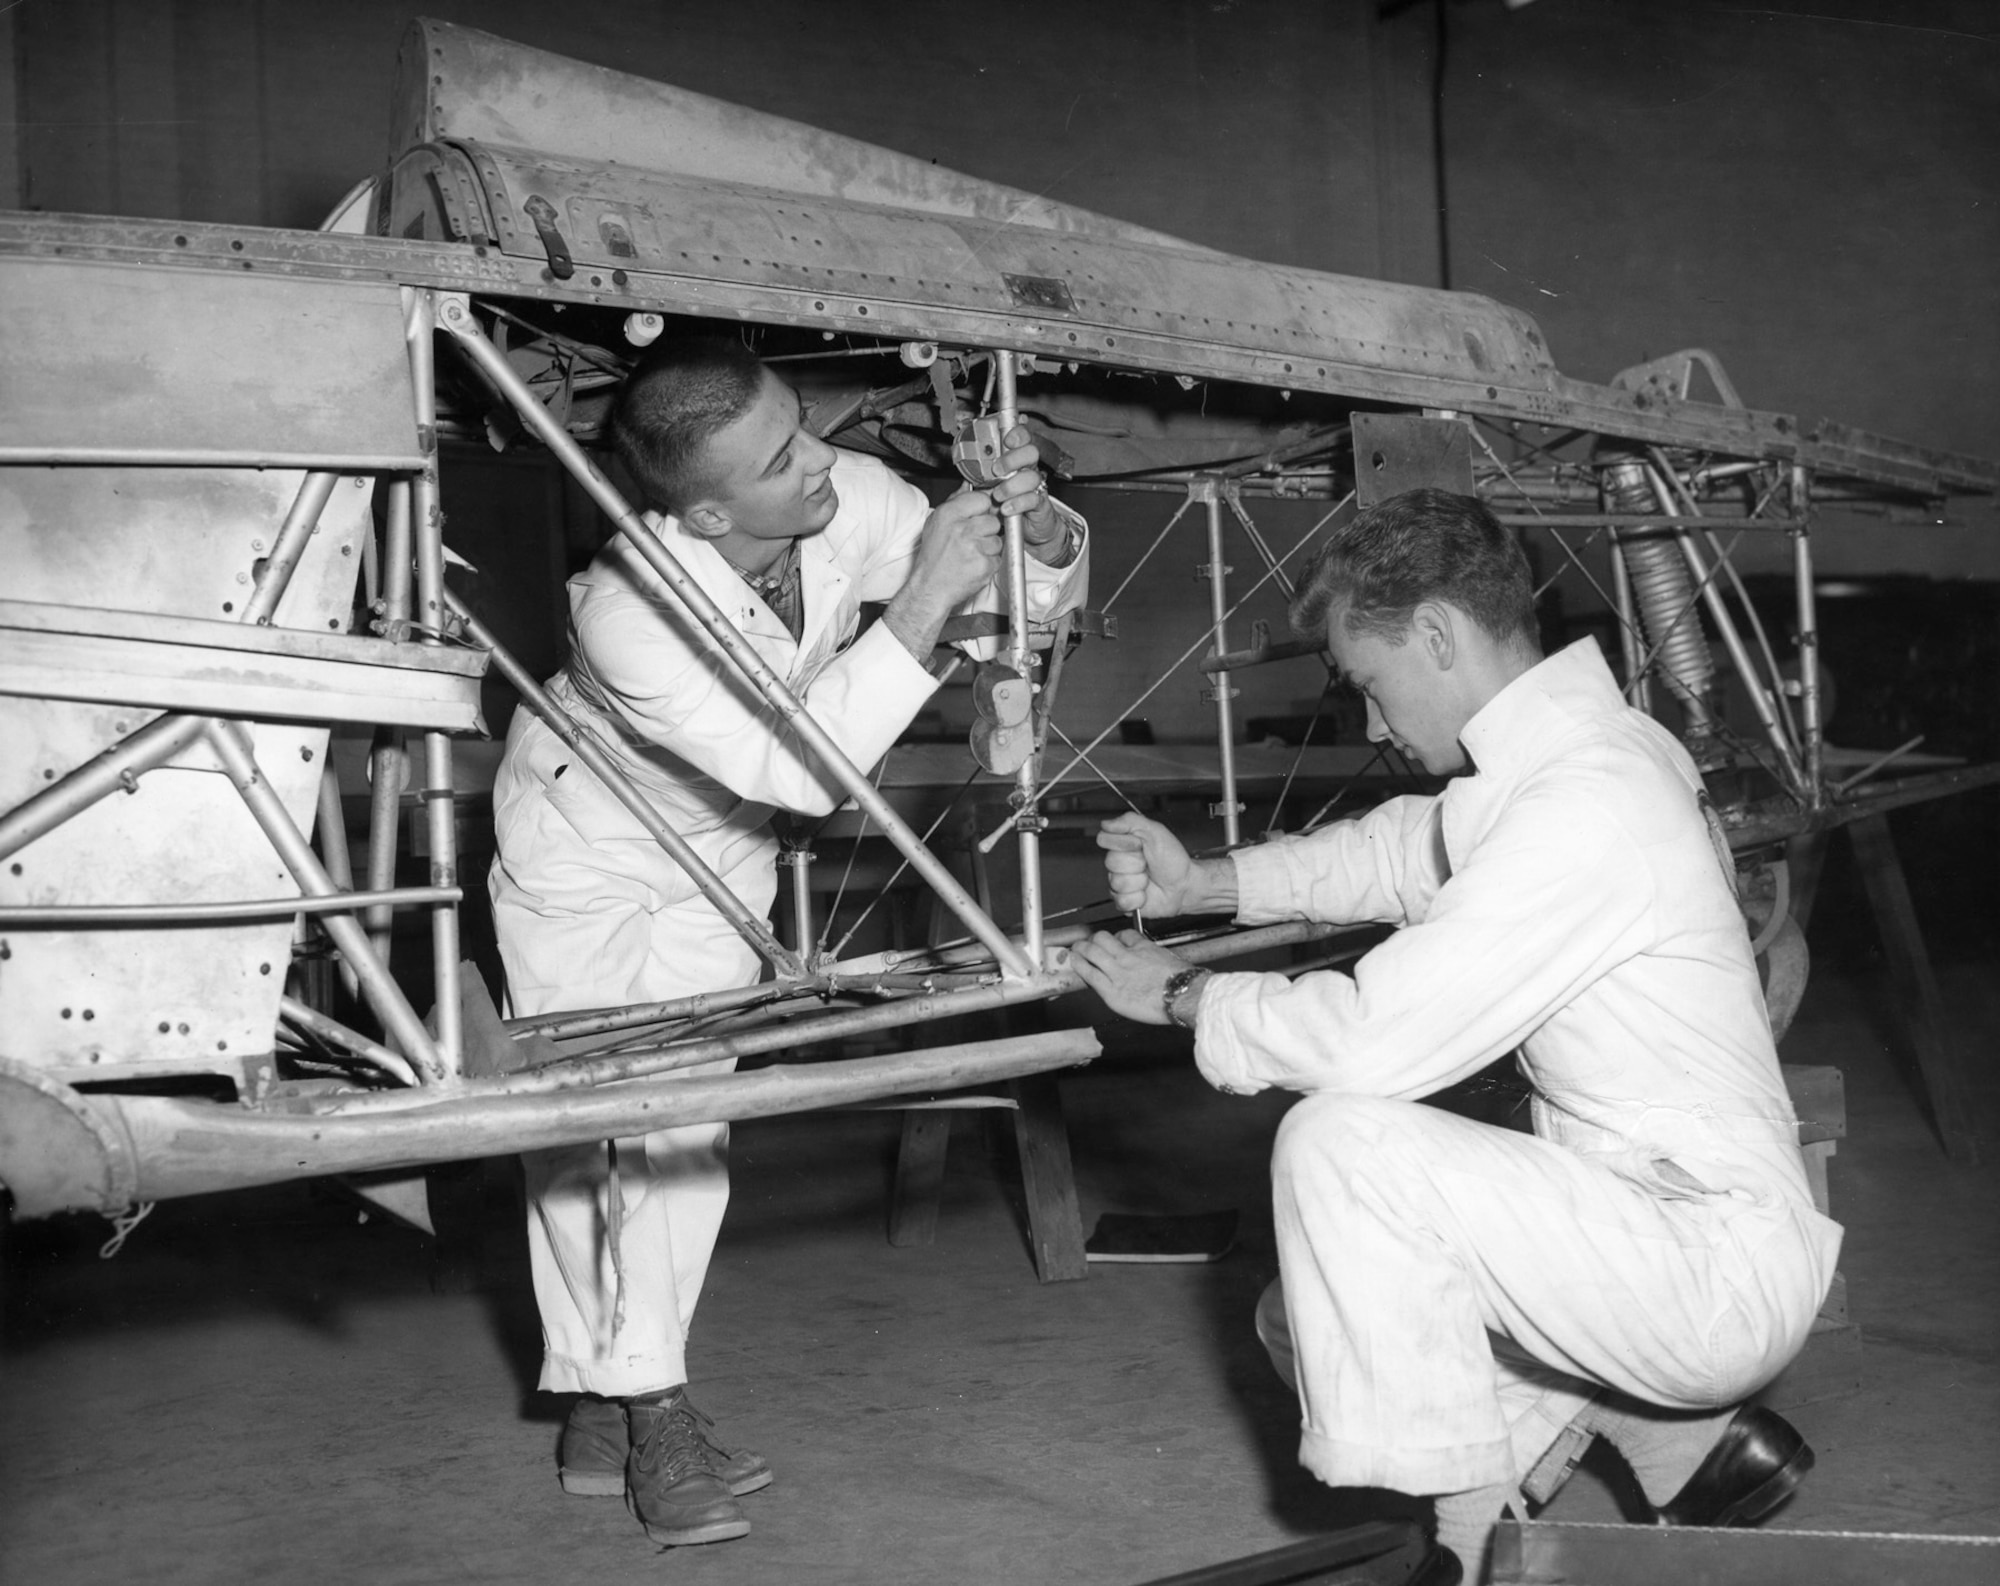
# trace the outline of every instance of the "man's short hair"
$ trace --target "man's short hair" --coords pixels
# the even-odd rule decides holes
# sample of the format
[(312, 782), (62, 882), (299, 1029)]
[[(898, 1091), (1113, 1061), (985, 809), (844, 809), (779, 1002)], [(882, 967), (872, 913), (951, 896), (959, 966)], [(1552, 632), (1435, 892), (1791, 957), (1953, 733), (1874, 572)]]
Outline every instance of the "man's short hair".
[(1318, 635), (1330, 612), (1340, 607), (1348, 634), (1370, 634), (1393, 643), (1403, 642), (1415, 608), (1427, 599), (1445, 602), (1464, 612), (1497, 641), (1537, 638), (1530, 567), (1514, 535), (1475, 497), (1427, 488), (1400, 493), (1363, 511), (1338, 530), (1307, 567), (1290, 606), (1289, 619), (1295, 633)]
[(612, 412), (611, 433), (616, 452), (652, 509), (678, 515), (715, 485), (704, 466), (708, 440), (754, 407), (766, 377), (763, 363), (740, 343), (715, 337), (673, 343), (655, 352), (628, 379)]

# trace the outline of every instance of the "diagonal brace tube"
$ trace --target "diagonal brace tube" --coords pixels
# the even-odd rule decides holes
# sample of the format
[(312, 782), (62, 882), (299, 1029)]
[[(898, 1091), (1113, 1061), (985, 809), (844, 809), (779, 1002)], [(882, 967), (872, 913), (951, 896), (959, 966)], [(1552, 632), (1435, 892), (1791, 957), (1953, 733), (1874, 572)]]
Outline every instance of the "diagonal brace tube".
[[(304, 894), (316, 897), (333, 896), (338, 891), (255, 760), (246, 728), (232, 721), (210, 720), (207, 737), (231, 782)], [(389, 1034), (427, 1078), (435, 1082), (446, 1077), (438, 1047), (385, 966), (374, 953), (362, 926), (351, 915), (334, 913), (323, 916), (323, 927), (352, 965), (365, 994)]]
[(651, 568), (849, 794), (860, 809), (873, 819), (949, 909), (989, 948), (1009, 975), (1027, 979), (1039, 968), (978, 905), (851, 760), (627, 502), (588, 459), (572, 436), (553, 418), (479, 326), (465, 297), (446, 293), (438, 299), (439, 322), (529, 428), (585, 488)]
[(785, 949), (762, 920), (755, 916), (676, 830), (672, 829), (585, 729), (563, 710), (448, 587), (443, 594), (447, 605), (472, 640), (489, 651), (496, 667), (520, 694), (523, 702), (561, 739), (678, 864), (729, 923), (782, 977), (802, 977), (806, 973), (797, 955)]

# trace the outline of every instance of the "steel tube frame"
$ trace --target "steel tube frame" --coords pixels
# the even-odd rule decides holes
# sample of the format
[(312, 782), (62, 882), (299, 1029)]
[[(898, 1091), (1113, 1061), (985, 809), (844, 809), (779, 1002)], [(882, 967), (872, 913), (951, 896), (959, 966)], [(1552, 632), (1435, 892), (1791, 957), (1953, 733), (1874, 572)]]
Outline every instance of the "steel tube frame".
[[(341, 891), (351, 895), (355, 888), (343, 806), (333, 757), (328, 753), (319, 785), (317, 818), (321, 854), (329, 874)], [(348, 994), (357, 998), (361, 995), (358, 977), (344, 958), (336, 956), (334, 962)]]
[[(208, 733), (214, 719), (204, 715), (163, 714), (0, 818), (0, 858), (5, 858), (59, 826), (117, 789), (134, 790), (137, 776), (158, 767)], [(265, 625), (284, 594), (338, 476), (328, 473), (308, 473), (274, 539), (273, 554), (238, 620), (247, 625)], [(131, 461), (111, 455), (106, 462)]]
[(321, 515), (340, 476), (331, 472), (308, 472), (276, 536), (271, 553), (240, 618), (245, 626), (268, 626), (317, 527)]
[(1819, 810), (1827, 803), (1823, 764), (1824, 734), (1818, 662), (1819, 641), (1817, 626), (1815, 576), (1810, 539), (1810, 486), (1808, 472), (1800, 465), (1790, 470), (1794, 514), (1802, 521), (1793, 532), (1795, 596), (1797, 611), (1801, 717), (1808, 809)]
[[(1015, 774), (1014, 804), (1019, 818), (1016, 829), (1024, 955), (1037, 972), (1044, 968), (1043, 895), (1039, 841), (1041, 827), (1038, 809), (1040, 753), (1031, 751)], [(1036, 660), (1030, 636), (1024, 514), (1003, 514), (1003, 557), (1009, 612), (1008, 664), (1033, 687)], [(997, 416), (1003, 437), (1018, 424), (1018, 368), (1014, 352), (996, 348), (993, 355), (997, 386)]]
[(802, 964), (810, 961), (814, 951), (815, 934), (810, 869), (814, 855), (810, 850), (793, 847), (781, 851), (778, 862), (791, 870), (791, 894), (796, 942), (795, 953)]
[(381, 892), (355, 892), (347, 889), (333, 876), (338, 892), (327, 896), (167, 904), (14, 906), (0, 908), (0, 928), (111, 926), (148, 926), (211, 923), (351, 912), (372, 905), (401, 906), (460, 902), (462, 889), (404, 888)]
[[(370, 809), (367, 877), (370, 890), (383, 891), (394, 887), (402, 795), (409, 784), (409, 758), (395, 728), (379, 727), (370, 748)], [(384, 632), (398, 643), (405, 639), (411, 614), (412, 576), (412, 487), (409, 478), (393, 479), (388, 488), (381, 574), (381, 617)], [(390, 959), (394, 915), (385, 907), (370, 912), (366, 926), (375, 953), (386, 963)]]
[(1767, 736), (1796, 791), (1805, 794), (1804, 775), (1741, 636), (1714, 581), (1714, 574), (1707, 568), (1687, 529), (1681, 528), (1673, 535), (1682, 555), (1700, 586), (1700, 591)]
[(0, 817), (0, 860), (5, 858), (68, 821), (113, 792), (132, 787), (138, 774), (154, 769), (201, 738), (208, 726), (208, 717), (169, 715), (156, 719)]
[[(1222, 816), (1224, 844), (1234, 849), (1241, 841), (1240, 821), (1241, 807), (1237, 794), (1233, 715), (1234, 690), (1228, 670), (1219, 669), (1212, 673), (1210, 693), (1215, 707), (1221, 786), (1220, 802), (1211, 806), (1210, 813)], [(1219, 657), (1227, 653), (1228, 586), (1223, 539), (1222, 508), (1223, 480), (1210, 476), (1189, 487), (1205, 506), (1209, 560), (1207, 566), (1211, 613), (1213, 653)], [(1274, 562), (1272, 573), (1282, 578)]]
[(476, 322), (466, 297), (453, 293), (439, 298), (439, 321), (474, 364), (514, 408), (519, 417), (587, 491), (669, 589), (855, 801), (878, 825), (945, 905), (993, 951), (1007, 973), (1024, 980), (1036, 974), (1036, 966), (971, 897), (748, 642), (538, 400)]
[[(959, 1014), (990, 1011), (1083, 989), (1082, 978), (1067, 968), (1055, 968), (1032, 978), (1012, 978), (981, 986), (902, 998), (874, 1007), (840, 1011), (806, 1021), (791, 1021), (733, 1034), (630, 1050), (606, 1057), (579, 1056), (496, 1079), (464, 1081), (467, 1094), (530, 1094), (605, 1084), (820, 1042), (893, 1029)], [(1204, 963), (1241, 954), (1335, 935), (1345, 928), (1314, 921), (1292, 921), (1180, 945), (1175, 950), (1191, 962)], [(353, 1109), (403, 1105), (395, 1096), (354, 1098)]]
[(400, 472), (417, 469), (422, 459), (404, 454), (351, 454), (262, 452), (219, 449), (158, 449), (141, 452), (105, 447), (0, 447), (0, 465), (57, 466), (97, 466), (252, 469), (263, 471), (298, 470), (333, 472), (346, 475)]
[[(1681, 511), (1677, 506), (1665, 472), (1655, 460), (1639, 464), (1650, 489), (1669, 519), (1672, 537), (1696, 582), (1696, 593), (1707, 608), (1770, 743), (1796, 793), (1805, 796), (1804, 776), (1799, 761), (1786, 737), (1782, 723), (1756, 669), (1716, 581), (1728, 558), (1719, 554), (1715, 568), (1708, 567), (1694, 543), (1689, 523), (1702, 524), (1701, 517)], [(1654, 646), (1654, 655), (1666, 648), (1664, 639)]]
[(1615, 608), (1619, 621), (1619, 639), (1627, 677), (1625, 692), (1627, 701), (1650, 716), (1653, 707), (1650, 680), (1638, 625), (1639, 620), (1629, 571), (1626, 565), (1622, 541), (1614, 529), (1611, 535), (1610, 556)]
[(520, 693), (523, 703), (555, 733), (682, 868), (728, 923), (783, 977), (798, 978), (807, 974), (800, 959), (782, 946), (765, 922), (755, 917), (683, 837), (670, 827), (585, 727), (568, 714), (449, 589), (444, 601), (468, 637), (487, 650), (506, 680)]
[[(411, 479), (411, 510), (415, 557), (415, 588), (421, 647), (442, 647), (446, 620), (443, 527), (437, 466), (434, 336), (435, 327), (434, 292), (406, 288), (408, 346), (418, 431), (425, 458), (424, 467)], [(457, 886), (456, 801), (450, 736), (428, 729), (423, 736), (425, 773), (424, 806), (431, 886), (442, 889)], [(429, 910), (435, 993), (436, 1046), (446, 1074), (460, 1073), (463, 1055), (459, 923), (456, 905), (440, 905)]]
[(1087, 1063), (1102, 1050), (1090, 1029), (1069, 1029), (976, 1043), (803, 1065), (775, 1064), (748, 1073), (680, 1076), (559, 1098), (410, 1090), (379, 1093), (415, 1102), (396, 1112), (262, 1110), (168, 1097), (93, 1095), (85, 1099), (119, 1149), (135, 1199), (159, 1199), (332, 1173), (395, 1168), (622, 1137), (678, 1125), (778, 1115), (861, 1101), (961, 1088)]
[(698, 1019), (781, 996), (804, 995), (823, 988), (823, 981), (804, 980), (791, 987), (770, 983), (728, 988), (655, 1002), (527, 1016), (504, 1021), (511, 1034), (535, 1033), (561, 1040), (688, 1019)]
[[(257, 764), (246, 727), (233, 721), (211, 720), (206, 736), (251, 814), (304, 893), (318, 897), (338, 897), (338, 891)], [(376, 957), (360, 923), (339, 913), (328, 913), (323, 927), (352, 964), (368, 1001), (382, 1019), (388, 1033), (425, 1077), (434, 1081), (447, 1077), (436, 1044), (382, 961)]]
[(401, 1056), (292, 997), (286, 994), (280, 998), (280, 1013), (283, 1018), (334, 1046), (374, 1065), (405, 1085), (416, 1086), (418, 1077)]

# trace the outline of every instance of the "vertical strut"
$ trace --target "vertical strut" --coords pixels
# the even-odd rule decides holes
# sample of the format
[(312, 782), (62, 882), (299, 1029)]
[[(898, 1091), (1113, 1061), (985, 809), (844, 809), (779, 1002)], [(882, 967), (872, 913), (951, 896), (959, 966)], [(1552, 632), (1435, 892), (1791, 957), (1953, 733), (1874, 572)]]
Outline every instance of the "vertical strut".
[[(383, 891), (394, 886), (402, 795), (409, 781), (408, 756), (396, 728), (377, 727), (370, 751), (370, 812), (367, 883), (370, 890)], [(409, 479), (396, 479), (389, 483), (381, 576), (381, 615), (384, 632), (397, 643), (406, 640), (411, 611), (412, 587), (412, 488)], [(364, 918), (375, 953), (386, 963), (390, 958), (394, 909), (382, 906), (369, 909)]]
[[(1040, 755), (1032, 751), (1017, 771), (1013, 802), (1018, 815), (1017, 838), (1024, 955), (1038, 971), (1043, 965), (1043, 901), (1039, 839), (1041, 823), (1038, 811)], [(1030, 640), (1024, 516), (1018, 512), (1004, 515), (1004, 567), (1009, 615), (1008, 663), (1023, 679), (1033, 680), (1035, 660)], [(998, 420), (1003, 436), (1018, 424), (1018, 373), (1015, 353), (996, 350)]]
[(1824, 807), (1822, 702), (1819, 681), (1815, 578), (1810, 539), (1810, 493), (1808, 472), (1799, 465), (1791, 469), (1792, 513), (1799, 526), (1793, 529), (1795, 594), (1797, 609), (1801, 718), (1808, 808)]
[(1632, 584), (1622, 545), (1616, 530), (1611, 532), (1610, 559), (1621, 649), (1626, 677), (1625, 694), (1628, 702), (1650, 716), (1653, 710), (1649, 676), (1647, 672)]
[[(411, 514), (415, 556), (416, 605), (423, 647), (441, 647), (446, 621), (444, 566), (437, 458), (434, 349), (435, 297), (431, 291), (412, 291), (407, 331), (419, 440), (424, 456), (424, 467), (411, 482)], [(455, 799), (451, 741), (446, 733), (431, 729), (424, 734), (424, 807), (429, 853), (429, 885), (441, 888), (457, 886)], [(434, 973), (436, 1041), (446, 1073), (458, 1073), (462, 1055), (459, 918), (456, 903), (439, 903), (429, 908)]]
[[(1190, 485), (1206, 508), (1208, 567), (1214, 654), (1227, 654), (1228, 570), (1224, 557), (1222, 513), (1224, 481), (1210, 474)], [(1236, 694), (1228, 670), (1212, 673), (1210, 694), (1215, 705), (1221, 782), (1221, 799), (1210, 811), (1222, 817), (1225, 843), (1232, 848), (1240, 842), (1240, 804), (1238, 800), (1234, 747), (1233, 700)]]

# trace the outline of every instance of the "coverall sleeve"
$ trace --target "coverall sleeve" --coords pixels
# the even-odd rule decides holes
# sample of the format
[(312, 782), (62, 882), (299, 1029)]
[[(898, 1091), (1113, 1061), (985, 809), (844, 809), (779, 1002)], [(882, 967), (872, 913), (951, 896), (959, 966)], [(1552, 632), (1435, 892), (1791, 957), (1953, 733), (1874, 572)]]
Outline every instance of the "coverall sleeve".
[[(580, 618), (576, 638), (589, 649), (594, 673), (623, 727), (634, 737), (660, 747), (745, 800), (810, 815), (829, 814), (846, 792), (736, 667), (721, 652), (691, 643), (679, 612), (666, 622), (646, 603), (623, 602)], [(865, 768), (879, 761), (935, 689), (936, 681), (885, 626), (878, 623), (819, 671), (796, 695), (852, 762)]]
[(1414, 1100), (1466, 1077), (1513, 1048), (1610, 969), (1644, 949), (1650, 938), (1653, 881), (1622, 827), (1582, 786), (1528, 782), (1417, 917), (1358, 962), (1352, 975), (1324, 970), (1291, 981), (1275, 973), (1222, 974), (1209, 982), (1198, 1007), (1196, 1056), (1204, 1075), (1225, 1091), (1251, 1092), (1272, 1086), (1305, 1092), (1337, 1091)]
[[(575, 616), (575, 644), (589, 657), (592, 674), (627, 735), (665, 750), (745, 800), (812, 816), (830, 813), (848, 794), (696, 624), (663, 592), (588, 605)], [(937, 682), (883, 623), (878, 622), (793, 691), (851, 761), (864, 768), (879, 762), (934, 691)], [(852, 471), (840, 480), (856, 524), (838, 553), (862, 600), (891, 599), (907, 578), (930, 507), (921, 492), (883, 467)], [(1088, 559), (1082, 552), (1066, 570), (1048, 569), (1030, 559), (1030, 603), (1057, 601), (1064, 590), (1081, 601)]]
[[(931, 508), (927, 498), (913, 485), (884, 467), (841, 480), (843, 492), (863, 492), (864, 521), (870, 526), (859, 539), (862, 558), (857, 581), (860, 601), (887, 602), (901, 589), (910, 572), (921, 533)], [(1089, 555), (1088, 530), (1082, 515), (1053, 498), (1050, 504), (1076, 535), (1080, 546), (1068, 566), (1058, 569), (1041, 564), (1030, 547), (1026, 568), (1030, 617), (1044, 623), (1080, 606), (1086, 597)], [(968, 600), (966, 610), (1000, 610), (1004, 603), (1004, 580), (997, 578)]]
[(1237, 920), (1251, 925), (1301, 919), (1340, 924), (1377, 923), (1405, 924), (1422, 918), (1446, 876), (1435, 797), (1403, 797), (1389, 800), (1363, 817), (1340, 822), (1317, 832), (1239, 850), (1233, 855), (1238, 887)]

